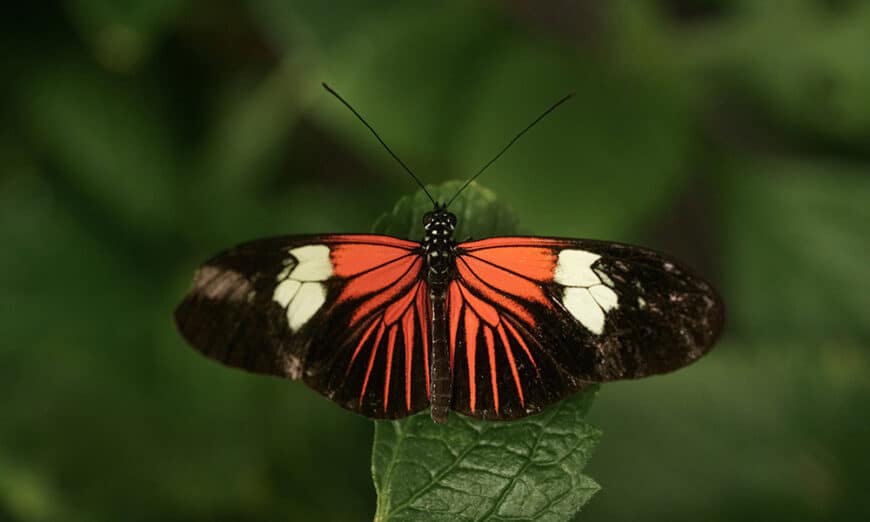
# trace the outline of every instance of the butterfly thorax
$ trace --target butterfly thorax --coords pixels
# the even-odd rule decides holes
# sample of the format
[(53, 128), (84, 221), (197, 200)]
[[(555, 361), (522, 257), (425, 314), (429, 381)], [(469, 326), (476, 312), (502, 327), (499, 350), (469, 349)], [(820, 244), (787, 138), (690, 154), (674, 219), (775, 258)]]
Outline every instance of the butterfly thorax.
[(453, 237), (456, 224), (456, 216), (440, 206), (436, 206), (435, 210), (425, 213), (423, 220), (425, 236), (422, 244), (428, 270), (428, 278), (430, 285), (443, 287), (447, 284), (455, 265), (455, 251), (456, 243)]

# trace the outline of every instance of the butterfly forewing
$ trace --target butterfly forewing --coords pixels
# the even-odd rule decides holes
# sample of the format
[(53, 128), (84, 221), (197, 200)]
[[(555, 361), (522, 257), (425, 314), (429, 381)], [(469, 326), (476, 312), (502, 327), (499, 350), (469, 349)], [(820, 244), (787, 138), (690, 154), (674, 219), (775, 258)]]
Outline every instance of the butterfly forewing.
[(448, 313), (451, 318), (451, 358), (454, 375), (453, 408), (466, 414), (484, 418), (510, 419), (532, 413), (592, 382), (634, 378), (671, 371), (691, 363), (709, 350), (721, 330), (723, 317), (721, 301), (711, 286), (673, 260), (651, 250), (612, 242), (528, 237), (502, 237), (464, 243), (458, 246), (457, 271), (448, 296)]
[(256, 372), (302, 379), (311, 387), (349, 409), (374, 418), (396, 418), (423, 409), (428, 405), (428, 346), (429, 300), (418, 243), (377, 235), (328, 235), (269, 239), (250, 242), (215, 256), (199, 269), (190, 292), (174, 313), (178, 327), (188, 342), (207, 355), (227, 364)]

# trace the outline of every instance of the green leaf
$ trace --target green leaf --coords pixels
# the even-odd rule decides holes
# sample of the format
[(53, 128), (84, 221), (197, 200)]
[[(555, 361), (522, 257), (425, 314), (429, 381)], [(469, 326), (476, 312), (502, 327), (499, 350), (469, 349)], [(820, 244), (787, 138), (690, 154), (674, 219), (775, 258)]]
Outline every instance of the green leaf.
[(596, 387), (555, 405), (539, 415), (508, 423), (486, 422), (451, 414), (447, 425), (436, 425), (425, 412), (401, 421), (381, 421), (376, 423), (373, 456), (373, 475), (378, 498), (376, 520), (483, 520), (506, 519), (569, 520), (600, 489), (595, 481), (581, 473), (600, 437), (600, 430), (583, 421), (595, 395)]
[[(454, 235), (459, 242), (471, 237), (484, 237), (498, 235), (516, 234), (519, 222), (512, 210), (497, 199), (495, 193), (474, 182), (450, 205), (450, 209), (457, 217), (457, 227)], [(424, 234), (422, 219), (424, 214), (432, 208), (432, 203), (423, 191), (417, 191), (414, 195), (401, 198), (390, 213), (382, 215), (376, 222), (372, 232), (419, 240)], [(453, 181), (437, 186), (427, 186), (427, 189), (435, 200), (442, 203), (448, 202), (460, 189), (462, 182)]]
[[(487, 422), (451, 414), (446, 425), (434, 424), (426, 412), (398, 421), (376, 422), (372, 467), (378, 502), (375, 520), (494, 520), (503, 519), (570, 520), (599, 488), (595, 481), (581, 473), (600, 437), (600, 431), (584, 420), (599, 387), (595, 386), (549, 408), (541, 414), (513, 422)], [(459, 217), (458, 239), (471, 235), (479, 237), (516, 232), (517, 224), (514, 214), (487, 189), (472, 183), (450, 207)], [(422, 214), (431, 209), (431, 203), (422, 191), (400, 200), (393, 211), (381, 217), (374, 227), (375, 231), (409, 237), (422, 237)], [(428, 189), (437, 201), (448, 200), (460, 186), (460, 182), (450, 182)]]

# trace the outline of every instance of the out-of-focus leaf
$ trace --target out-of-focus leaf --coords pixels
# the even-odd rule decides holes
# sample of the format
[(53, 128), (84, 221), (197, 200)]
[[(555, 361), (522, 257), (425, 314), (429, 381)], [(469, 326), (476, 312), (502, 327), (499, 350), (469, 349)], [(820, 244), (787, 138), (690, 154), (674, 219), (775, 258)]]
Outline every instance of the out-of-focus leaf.
[(199, 181), (206, 179), (209, 186), (202, 189), (222, 195), (236, 194), (259, 181), (269, 170), (264, 168), (280, 150), (280, 146), (287, 138), (291, 130), (297, 122), (300, 102), (298, 71), (290, 61), (285, 61), (272, 71), (260, 84), (232, 102), (219, 117), (202, 153)]
[(50, 483), (35, 470), (22, 468), (14, 465), (6, 460), (6, 456), (0, 453), (0, 501), (0, 515), (5, 521), (7, 516), (12, 520), (24, 520), (37, 522), (64, 519), (70, 520), (70, 516), (58, 502), (57, 495)]
[(33, 139), (51, 159), (68, 190), (91, 200), (95, 206), (120, 222), (111, 224), (144, 235), (171, 234), (177, 219), (175, 186), (178, 166), (171, 142), (171, 127), (156, 102), (140, 89), (125, 89), (122, 83), (103, 76), (97, 71), (73, 60), (43, 63), (22, 85), (19, 95), (22, 113)]
[(543, 43), (517, 38), (503, 46), (498, 57), (481, 82), (468, 127), (457, 132), (458, 156), (462, 173), (473, 173), (499, 150), (516, 133), (562, 95), (575, 90), (577, 95), (533, 129), (484, 174), (481, 178), (516, 209), (526, 227), (541, 235), (625, 239), (629, 230), (639, 226), (668, 203), (685, 180), (689, 132), (687, 106), (674, 93), (674, 86), (662, 80), (654, 80), (621, 70), (609, 69), (604, 63)]
[(729, 311), (730, 321), (739, 332), (756, 335), (787, 335), (796, 339), (827, 339), (848, 338), (857, 335), (870, 340), (870, 266), (866, 257), (870, 249), (870, 181), (865, 168), (832, 163), (767, 160), (744, 163), (727, 183), (726, 243), (724, 265), (728, 270), (723, 288), (732, 307)]
[[(205, 219), (212, 223), (211, 229), (220, 241), (239, 241), (247, 234), (263, 234), (267, 233), (251, 223), (280, 223), (287, 208), (283, 192), (270, 192), (268, 200), (263, 197), (268, 180), (276, 175), (276, 167), (285, 150), (294, 126), (298, 123), (302, 101), (296, 64), (286, 59), (255, 86), (245, 89), (231, 97), (220, 107), (212, 130), (194, 160), (196, 174), (187, 178), (186, 202), (198, 219)], [(298, 192), (308, 191), (302, 185), (311, 178), (311, 173), (300, 177), (298, 172), (283, 172), (279, 174), (297, 182), (295, 191), (290, 191), (291, 197), (298, 201)], [(292, 223), (307, 216), (299, 216), (303, 210), (294, 205), (289, 209), (294, 214), (285, 216)], [(267, 231), (271, 233), (301, 232), (300, 226), (292, 229)], [(310, 158), (294, 158), (293, 165), (303, 166)]]
[[(460, 242), (472, 237), (476, 238), (517, 233), (518, 221), (515, 213), (490, 190), (473, 181), (450, 206), (449, 210), (457, 216), (457, 227), (453, 236)], [(432, 203), (422, 191), (417, 191), (413, 195), (404, 197), (399, 200), (392, 211), (381, 216), (374, 225), (373, 232), (421, 241), (425, 234), (422, 221), (424, 214), (432, 209)], [(427, 190), (438, 203), (446, 203), (457, 193), (462, 185), (460, 181), (453, 181), (435, 186), (427, 186)]]
[[(62, 513), (47, 520), (114, 520), (125, 518), (192, 520), (274, 520), (291, 512), (305, 519), (326, 518), (345, 520), (372, 509), (374, 502), (365, 493), (345, 495), (346, 503), (333, 502), (339, 491), (366, 491), (370, 422), (331, 405), (299, 383), (253, 376), (217, 366), (184, 345), (172, 326), (171, 311), (183, 290), (163, 288), (160, 278), (142, 276), (142, 267), (155, 264), (147, 255), (133, 263), (79, 222), (36, 166), (20, 160), (20, 170), (0, 177), (0, 244), (15, 246), (0, 250), (0, 378), (0, 465), (17, 464), (21, 474), (0, 466), (0, 514), (4, 514), (3, 494), (16, 495), (13, 514), (43, 510)], [(318, 473), (326, 458), (348, 467), (339, 475)], [(67, 508), (81, 517), (67, 516)]]
[(176, 15), (184, 9), (188, 3), (186, 0), (129, 0), (125, 1), (99, 0), (75, 0), (67, 4), (67, 10), (73, 20), (77, 23), (79, 30), (91, 44), (98, 59), (107, 69), (126, 71), (135, 68), (147, 58), (166, 26), (173, 23)]
[[(691, 520), (708, 513), (713, 520), (753, 520), (761, 512), (773, 520), (861, 520), (870, 503), (862, 489), (870, 456), (860, 450), (870, 431), (862, 416), (853, 414), (866, 400), (870, 388), (865, 377), (870, 368), (870, 358), (860, 345), (793, 340), (784, 345), (776, 337), (760, 343), (741, 344), (732, 339), (723, 341), (712, 353), (694, 365), (665, 377), (607, 384), (599, 394), (589, 420), (608, 433), (587, 470), (606, 487), (584, 511), (582, 519), (614, 522)], [(656, 441), (656, 451), (649, 451), (649, 441)]]
[[(397, 5), (361, 20), (356, 27), (326, 54), (322, 71), (331, 85), (351, 101), (379, 131), (393, 149), (414, 166), (416, 172), (429, 182), (457, 176), (452, 171), (456, 150), (456, 134), (474, 116), (480, 82), (487, 74), (511, 30), (497, 10), (463, 2), (449, 1)], [(385, 164), (390, 160), (377, 150), (366, 130), (337, 103), (329, 103), (315, 113), (320, 120), (343, 135), (362, 152)]]
[(870, 101), (866, 95), (870, 87), (870, 71), (864, 50), (870, 47), (870, 4), (863, 2), (790, 1), (785, 4), (768, 2), (741, 2), (743, 8), (707, 31), (694, 32), (674, 42), (694, 55), (694, 65), (705, 81), (714, 76), (734, 94), (758, 101), (761, 111), (774, 118), (786, 132), (816, 135), (865, 150), (870, 133)]
[[(518, 131), (562, 95), (577, 90), (577, 97), (531, 132), (486, 174), (486, 183), (517, 207), (528, 227), (543, 234), (608, 237), (624, 235), (667, 203), (685, 178), (684, 159), (688, 145), (689, 129), (688, 109), (678, 80), (665, 74), (651, 75), (644, 66), (632, 71), (629, 59), (619, 66), (547, 40), (494, 7), (455, 1), (384, 7), (367, 17), (359, 14), (357, 23), (321, 49), (324, 63), (321, 73), (369, 119), (392, 147), (427, 181), (471, 176)], [(380, 150), (365, 129), (339, 103), (325, 104), (311, 114), (347, 137), (350, 142), (381, 165), (390, 165), (390, 158)], [(642, 173), (643, 187), (636, 186), (637, 174)], [(535, 211), (545, 200), (547, 212)]]
[(287, 2), (280, 0), (255, 0), (248, 5), (253, 16), (275, 44), (290, 50), (315, 53), (311, 58), (319, 60), (323, 52), (344, 41), (347, 37), (352, 36), (364, 18), (378, 16), (399, 2), (395, 0), (340, 0), (328, 3), (320, 2)]
[[(372, 469), (378, 497), (376, 520), (484, 520), (507, 519), (569, 520), (600, 488), (593, 480), (581, 473), (600, 437), (600, 431), (583, 421), (597, 391), (596, 386), (554, 405), (541, 414), (513, 422), (502, 423), (481, 421), (452, 414), (447, 425), (434, 424), (426, 412), (398, 421), (376, 422)], [(516, 232), (516, 218), (490, 191), (472, 183), (451, 207), (458, 217), (457, 238), (465, 233), (479, 237)], [(382, 217), (374, 227), (375, 231), (406, 237), (422, 237), (421, 215), (431, 209), (431, 201), (419, 190), (415, 195), (401, 199), (392, 212)], [(446, 201), (455, 193), (461, 182), (451, 182), (429, 189), (436, 201)]]

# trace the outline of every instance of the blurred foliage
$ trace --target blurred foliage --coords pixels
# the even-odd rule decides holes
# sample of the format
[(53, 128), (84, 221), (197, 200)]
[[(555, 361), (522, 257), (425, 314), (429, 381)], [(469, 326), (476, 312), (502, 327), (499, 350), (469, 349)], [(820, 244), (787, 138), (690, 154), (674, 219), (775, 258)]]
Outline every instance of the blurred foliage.
[(530, 2), (353, 2), (76, 0), (57, 4), (12, 3), (6, 9), (0, 37), (0, 279), (0, 521), (370, 519), (376, 508), (369, 472), (372, 422), (347, 414), (296, 384), (224, 370), (184, 347), (169, 318), (197, 263), (221, 248), (254, 237), (284, 233), (363, 231), (413, 185), (348, 112), (318, 87), (324, 79), (347, 96), (427, 183), (466, 177), (547, 105), (570, 90), (579, 94), (515, 146), (482, 180), (513, 208), (527, 232), (632, 241), (673, 252), (717, 283), (729, 307), (729, 329), (720, 347), (699, 363), (671, 376), (603, 386), (590, 417), (605, 435), (587, 470), (603, 487), (579, 517), (588, 520), (861, 520), (870, 510), (866, 489), (868, 424), (860, 413), (870, 397), (868, 230), (870, 226), (870, 67), (870, 3), (845, 0), (645, 0)]

